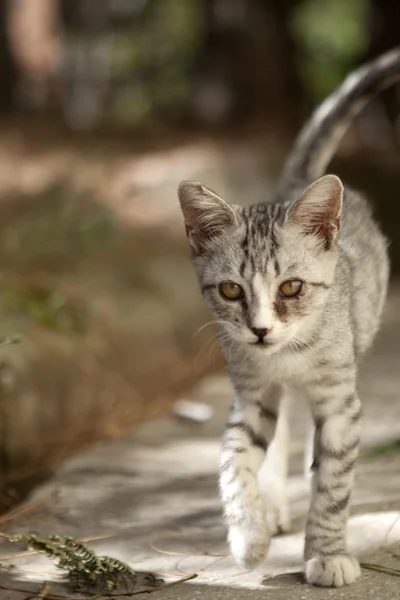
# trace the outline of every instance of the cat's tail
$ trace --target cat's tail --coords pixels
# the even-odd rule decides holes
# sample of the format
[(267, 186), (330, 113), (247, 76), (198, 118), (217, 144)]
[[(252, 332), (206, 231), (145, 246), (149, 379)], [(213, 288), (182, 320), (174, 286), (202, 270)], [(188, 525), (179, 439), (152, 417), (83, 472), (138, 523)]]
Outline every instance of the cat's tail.
[(324, 174), (326, 169), (336, 150), (341, 138), (353, 119), (369, 101), (382, 90), (400, 78), (400, 47), (398, 47), (358, 69), (348, 76), (340, 87), (322, 103), (302, 129), (295, 143), (292, 151), (284, 167), (278, 192), (278, 196), (282, 201), (288, 192), (294, 187), (305, 186)]

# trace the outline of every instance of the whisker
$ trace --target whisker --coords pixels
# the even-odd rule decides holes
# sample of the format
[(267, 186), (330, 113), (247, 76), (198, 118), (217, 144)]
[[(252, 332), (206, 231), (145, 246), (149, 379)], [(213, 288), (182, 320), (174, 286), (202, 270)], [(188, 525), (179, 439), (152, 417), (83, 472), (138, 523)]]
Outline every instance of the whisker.
[[(230, 339), (229, 338), (226, 333), (217, 333), (208, 340), (203, 346), (200, 350), (196, 358), (196, 368), (197, 366), (201, 356), (208, 346), (215, 340), (215, 345), (218, 346), (218, 337), (222, 342), (226, 337), (226, 339)], [(210, 351), (212, 350), (214, 346), (211, 346)]]
[(212, 347), (210, 348), (209, 355), (210, 363), (211, 361), (214, 365), (216, 358), (218, 349), (220, 349), (220, 345), (219, 345), (218, 341), (215, 341)]
[[(210, 342), (213, 342), (210, 347), (209, 350), (208, 357), (210, 361), (215, 360), (216, 354), (219, 347), (220, 349), (220, 342), (228, 341), (231, 339), (228, 333), (224, 332), (222, 332), (222, 333), (212, 337), (205, 345), (202, 349), (201, 352), (205, 351), (206, 346), (210, 344)], [(215, 338), (220, 338), (216, 340)], [(199, 355), (198, 359), (201, 356)]]
[[(304, 344), (304, 343), (308, 343), (313, 342), (315, 338), (315, 334), (311, 334), (310, 336), (302, 338), (302, 339), (293, 338), (293, 339), (289, 341), (288, 345), (290, 349), (295, 351), (299, 349), (301, 349)], [(308, 366), (312, 371), (316, 372), (316, 368), (313, 366), (312, 361), (302, 354), (302, 361), (303, 359), (306, 363), (307, 361)]]
[(223, 324), (230, 325), (232, 324), (228, 321), (224, 320), (212, 320), (203, 325), (193, 334), (192, 338), (194, 338), (200, 332), (205, 328), (212, 325), (219, 324)]

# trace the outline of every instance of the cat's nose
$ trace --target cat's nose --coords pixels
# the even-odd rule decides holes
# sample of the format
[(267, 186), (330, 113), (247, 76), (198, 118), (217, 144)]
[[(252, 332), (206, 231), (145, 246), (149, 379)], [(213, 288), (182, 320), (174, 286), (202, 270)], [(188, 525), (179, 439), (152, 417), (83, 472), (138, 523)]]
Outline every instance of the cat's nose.
[(267, 336), (271, 329), (265, 328), (251, 328), (253, 333), (261, 340), (266, 336)]

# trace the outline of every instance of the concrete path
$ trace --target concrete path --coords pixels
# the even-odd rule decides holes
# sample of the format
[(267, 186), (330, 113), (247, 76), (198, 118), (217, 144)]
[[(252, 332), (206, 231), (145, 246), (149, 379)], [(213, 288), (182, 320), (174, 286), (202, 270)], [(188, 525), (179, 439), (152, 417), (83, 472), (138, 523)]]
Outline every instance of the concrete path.
[[(296, 406), (293, 414), (292, 465), (289, 485), (293, 520), (292, 533), (273, 539), (268, 560), (252, 573), (237, 568), (228, 553), (217, 492), (217, 468), (220, 436), (231, 395), (230, 386), (224, 374), (205, 379), (186, 399), (206, 402), (215, 409), (212, 419), (202, 424), (181, 420), (174, 416), (151, 422), (126, 439), (99, 446), (68, 461), (58, 470), (53, 479), (34, 493), (25, 510), (0, 524), (1, 531), (68, 534), (80, 538), (108, 536), (89, 543), (97, 552), (119, 558), (140, 570), (158, 572), (168, 580), (197, 572), (199, 578), (193, 583), (182, 584), (156, 593), (160, 600), (191, 600), (198, 597), (230, 600), (268, 598), (293, 600), (339, 598), (363, 600), (400, 599), (400, 578), (365, 570), (361, 580), (349, 588), (336, 590), (323, 590), (306, 585), (301, 578), (303, 532), (308, 503), (308, 482), (302, 477), (302, 452), (308, 414), (303, 406)], [(400, 568), (400, 451), (377, 452), (377, 448), (400, 438), (400, 295), (397, 290), (390, 297), (384, 326), (374, 350), (363, 365), (359, 390), (365, 405), (365, 420), (362, 445), (363, 455), (359, 463), (349, 528), (349, 547), (364, 561)], [(48, 579), (59, 580), (51, 586), (53, 593), (68, 594), (52, 564), (41, 555), (9, 556), (19, 550), (4, 539), (0, 544), (0, 564), (12, 562), (16, 568), (0, 575), (0, 585), (37, 591), (39, 582)], [(2, 590), (0, 596), (1, 600), (22, 598), (21, 594)]]

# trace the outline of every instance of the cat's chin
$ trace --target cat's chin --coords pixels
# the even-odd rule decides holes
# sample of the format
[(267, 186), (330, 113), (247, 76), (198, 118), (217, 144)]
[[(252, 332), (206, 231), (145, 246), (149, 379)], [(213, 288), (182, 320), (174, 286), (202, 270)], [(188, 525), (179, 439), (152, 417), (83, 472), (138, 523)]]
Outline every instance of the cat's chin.
[(248, 345), (255, 350), (255, 352), (262, 354), (269, 355), (276, 353), (282, 346), (282, 342), (277, 342), (279, 341), (274, 342), (270, 341), (271, 342), (250, 342)]

